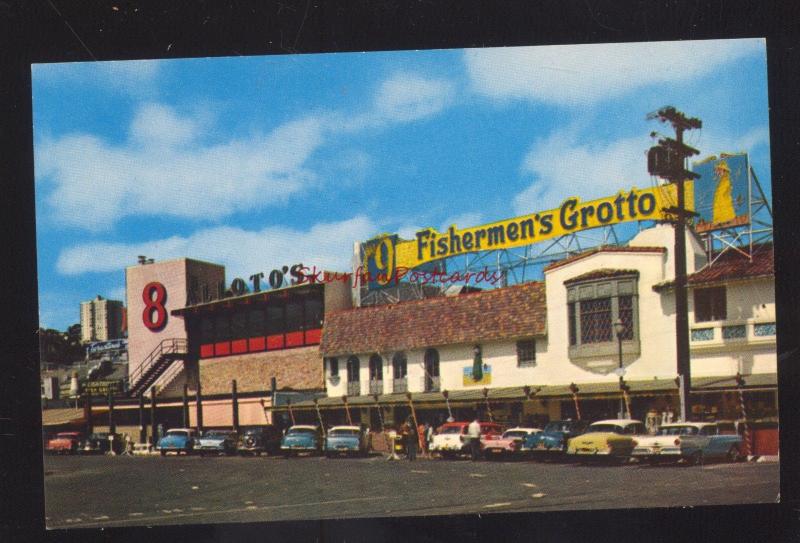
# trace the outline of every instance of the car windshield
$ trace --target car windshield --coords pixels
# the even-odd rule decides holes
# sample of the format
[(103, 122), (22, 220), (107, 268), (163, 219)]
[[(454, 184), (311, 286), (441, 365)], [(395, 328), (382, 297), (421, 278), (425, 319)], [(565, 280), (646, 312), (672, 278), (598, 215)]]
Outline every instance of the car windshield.
[(698, 429), (693, 426), (673, 426), (669, 427), (663, 427), (658, 430), (657, 435), (695, 435), (698, 433)]
[(503, 438), (507, 438), (524, 437), (528, 435), (528, 432), (527, 432), (523, 430), (515, 430), (511, 431), (507, 431), (503, 434)]
[(184, 437), (188, 437), (188, 433), (184, 430), (169, 430), (166, 434), (166, 436)]
[(288, 431), (288, 435), (312, 435), (316, 434), (316, 430), (308, 428), (293, 428)]
[(72, 438), (77, 437), (77, 434), (73, 433), (60, 433), (56, 435), (56, 438)]
[(203, 437), (208, 438), (223, 438), (228, 436), (231, 432), (227, 431), (213, 430), (205, 433)]
[(544, 430), (546, 432), (565, 432), (569, 431), (570, 424), (567, 422), (552, 422), (548, 423)]
[(347, 437), (345, 436), (357, 437), (359, 434), (359, 430), (355, 429), (334, 429), (329, 432), (329, 437)]
[(443, 434), (460, 434), (464, 428), (465, 427), (457, 426), (449, 426), (444, 428), (438, 433)]
[(609, 432), (623, 434), (624, 430), (621, 426), (614, 424), (593, 424), (589, 427), (591, 432)]

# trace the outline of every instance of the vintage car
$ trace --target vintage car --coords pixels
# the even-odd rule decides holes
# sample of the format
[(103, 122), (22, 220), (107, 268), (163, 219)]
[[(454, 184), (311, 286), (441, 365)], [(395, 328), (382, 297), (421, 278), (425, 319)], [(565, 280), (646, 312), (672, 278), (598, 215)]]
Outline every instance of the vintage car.
[(531, 435), (524, 439), (521, 448), (522, 453), (538, 459), (564, 454), (567, 449), (567, 444), (569, 439), (580, 435), (584, 433), (589, 425), (588, 421), (574, 420), (562, 420), (558, 421), (552, 421), (547, 424), (542, 432)]
[(312, 425), (295, 425), (290, 427), (282, 439), (280, 447), (282, 453), (286, 458), (301, 453), (320, 454), (322, 451), (322, 444), (323, 440), (319, 428)]
[(192, 453), (196, 446), (198, 435), (195, 429), (179, 428), (168, 430), (164, 436), (157, 443), (156, 448), (163, 457), (169, 452), (174, 452), (179, 455), (182, 452), (187, 455)]
[[(105, 454), (112, 450), (112, 445), (115, 453), (120, 453), (122, 442), (118, 434), (110, 434), (107, 432), (98, 432), (92, 434), (85, 440), (81, 443), (79, 450), (80, 454)], [(114, 440), (110, 441), (109, 436), (113, 436)]]
[(628, 460), (633, 449), (635, 437), (646, 435), (645, 425), (640, 421), (629, 419), (610, 419), (592, 423), (584, 434), (569, 439), (568, 443), (567, 454), (579, 459), (586, 460), (593, 458), (604, 459), (611, 461), (619, 462)]
[(204, 432), (197, 441), (194, 447), (195, 451), (202, 456), (210, 454), (215, 455), (223, 454), (228, 455), (232, 455), (236, 453), (238, 441), (238, 434), (232, 430), (223, 430), (215, 429)]
[(481, 448), (486, 459), (494, 459), (507, 458), (520, 452), (523, 441), (527, 438), (542, 432), (540, 428), (530, 428), (517, 427), (506, 430), (502, 435), (490, 434), (481, 438)]
[(366, 456), (368, 451), (367, 438), (367, 433), (363, 431), (357, 426), (333, 426), (328, 432), (325, 441), (324, 449), (325, 455), (329, 458), (340, 455), (351, 455)]
[(701, 464), (704, 460), (719, 459), (735, 462), (741, 459), (742, 440), (739, 435), (720, 433), (720, 427), (715, 423), (705, 423), (683, 422), (662, 425), (654, 436), (645, 436), (634, 438), (635, 446), (632, 452), (632, 457), (653, 464), (663, 462), (676, 462), (681, 460), (693, 464)]
[(273, 425), (268, 425), (264, 426), (246, 428), (239, 439), (238, 450), (239, 454), (243, 456), (248, 455), (273, 454), (279, 452), (282, 435), (278, 427)]
[(60, 454), (75, 454), (78, 452), (82, 438), (82, 434), (79, 432), (60, 432), (48, 440), (46, 446), (45, 451), (49, 453)]
[[(440, 458), (453, 458), (457, 456), (469, 453), (469, 446), (468, 427), (471, 422), (448, 422), (439, 427), (435, 433), (430, 448), (431, 452), (437, 453)], [(502, 428), (499, 424), (488, 422), (480, 422), (481, 432), (481, 438), (491, 435), (498, 435), (502, 434)]]

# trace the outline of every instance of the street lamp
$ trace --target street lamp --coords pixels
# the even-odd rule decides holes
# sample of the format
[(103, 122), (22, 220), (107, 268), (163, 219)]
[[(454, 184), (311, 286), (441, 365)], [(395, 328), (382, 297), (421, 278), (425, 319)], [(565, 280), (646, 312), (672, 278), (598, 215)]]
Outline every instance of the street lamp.
[[(619, 382), (620, 392), (622, 393), (624, 382), (623, 378), (624, 372), (623, 364), (622, 341), (622, 336), (626, 327), (620, 318), (614, 321), (613, 325), (618, 342), (618, 369), (617, 373), (619, 376)], [(619, 411), (621, 415), (624, 413), (624, 405), (623, 398), (620, 396), (620, 407)]]

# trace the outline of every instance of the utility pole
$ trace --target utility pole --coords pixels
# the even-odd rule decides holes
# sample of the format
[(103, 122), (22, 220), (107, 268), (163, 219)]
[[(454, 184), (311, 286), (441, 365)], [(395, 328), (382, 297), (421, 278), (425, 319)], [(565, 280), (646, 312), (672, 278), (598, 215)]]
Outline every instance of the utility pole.
[(675, 277), (677, 370), (682, 401), (681, 420), (687, 421), (691, 412), (690, 391), (691, 387), (686, 264), (686, 221), (688, 217), (697, 215), (685, 208), (685, 181), (699, 176), (685, 169), (685, 159), (700, 152), (683, 143), (683, 135), (686, 130), (702, 128), (702, 121), (697, 118), (688, 118), (681, 112), (669, 105), (647, 115), (648, 120), (654, 119), (671, 124), (676, 134), (676, 139), (663, 137), (648, 152), (648, 170), (650, 174), (664, 178), (676, 186), (677, 196), (677, 205), (663, 210), (671, 215), (675, 231), (674, 253)]

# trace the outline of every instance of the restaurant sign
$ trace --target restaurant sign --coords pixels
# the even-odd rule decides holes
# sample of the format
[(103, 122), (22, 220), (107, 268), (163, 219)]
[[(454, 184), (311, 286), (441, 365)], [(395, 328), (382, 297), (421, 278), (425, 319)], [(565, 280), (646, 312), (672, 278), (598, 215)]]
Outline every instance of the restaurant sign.
[[(559, 208), (530, 214), (484, 225), (460, 229), (453, 225), (443, 234), (430, 227), (415, 232), (415, 239), (405, 240), (394, 234), (384, 234), (362, 244), (362, 267), (377, 279), (369, 288), (378, 288), (391, 286), (399, 275), (435, 261), (463, 254), (489, 250), (499, 250), (521, 247), (589, 229), (633, 221), (669, 219), (664, 209), (675, 206), (677, 201), (675, 185), (663, 185), (644, 189), (633, 188), (605, 198), (584, 202), (576, 197), (567, 198)], [(693, 209), (693, 183), (685, 182), (687, 209)]]

